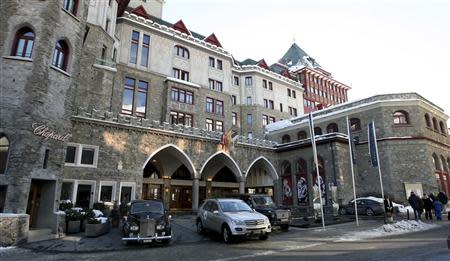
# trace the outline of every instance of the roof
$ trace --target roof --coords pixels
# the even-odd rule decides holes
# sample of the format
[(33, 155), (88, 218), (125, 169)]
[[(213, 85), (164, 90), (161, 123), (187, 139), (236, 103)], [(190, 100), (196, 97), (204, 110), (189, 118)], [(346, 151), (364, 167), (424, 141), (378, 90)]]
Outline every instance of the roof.
[(279, 61), (279, 63), (289, 66), (289, 67), (302, 65), (305, 66), (313, 68), (317, 67), (321, 67), (320, 66), (317, 62), (295, 43), (293, 43), (286, 53), (284, 55)]

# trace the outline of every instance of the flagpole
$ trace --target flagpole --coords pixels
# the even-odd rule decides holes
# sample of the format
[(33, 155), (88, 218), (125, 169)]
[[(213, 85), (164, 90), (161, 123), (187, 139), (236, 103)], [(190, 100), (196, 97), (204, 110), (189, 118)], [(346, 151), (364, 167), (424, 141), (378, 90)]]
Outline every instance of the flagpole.
[(353, 153), (352, 152), (352, 138), (350, 126), (348, 117), (347, 115), (346, 119), (348, 134), (348, 140), (349, 150), (350, 162), (352, 178), (352, 182), (354, 199), (354, 205), (356, 221), (356, 225), (359, 226), (359, 220), (357, 211), (356, 192), (355, 184), (354, 171)]
[[(374, 141), (375, 146), (375, 150), (377, 159), (378, 171), (380, 182), (381, 190), (381, 194), (383, 202), (384, 202), (385, 197), (384, 196), (383, 182), (382, 180), (381, 169), (378, 150), (377, 141), (376, 130), (374, 121), (372, 120)], [(386, 213), (384, 210), (384, 222), (386, 225)]]
[[(313, 118), (311, 111), (309, 114), (310, 130), (311, 139), (313, 151), (314, 161), (316, 169), (317, 181), (318, 186), (320, 203), (321, 216), (322, 226), (324, 230), (325, 228), (324, 215), (323, 206), (322, 193), (321, 189), (320, 178), (318, 162), (317, 151), (315, 138)], [(314, 201), (313, 204), (314, 206)]]

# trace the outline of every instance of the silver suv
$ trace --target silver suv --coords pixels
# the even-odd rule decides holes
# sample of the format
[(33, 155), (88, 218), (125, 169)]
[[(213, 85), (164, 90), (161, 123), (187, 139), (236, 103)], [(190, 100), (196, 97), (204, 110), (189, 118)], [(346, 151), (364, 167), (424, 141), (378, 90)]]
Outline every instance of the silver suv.
[(228, 243), (232, 242), (234, 238), (238, 237), (253, 236), (259, 236), (259, 239), (266, 240), (271, 232), (271, 226), (268, 218), (250, 208), (244, 201), (237, 199), (208, 199), (203, 203), (198, 212), (198, 215), (196, 220), (197, 232), (201, 234), (205, 232), (205, 230), (221, 233), (224, 242)]

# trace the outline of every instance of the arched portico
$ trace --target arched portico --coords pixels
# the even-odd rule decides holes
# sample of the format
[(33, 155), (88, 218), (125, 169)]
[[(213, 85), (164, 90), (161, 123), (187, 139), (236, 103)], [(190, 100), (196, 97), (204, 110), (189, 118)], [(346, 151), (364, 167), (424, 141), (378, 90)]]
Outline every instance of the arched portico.
[(226, 196), (227, 194), (236, 193), (244, 193), (244, 179), (241, 171), (235, 160), (229, 155), (223, 151), (219, 151), (210, 156), (205, 162), (201, 168), (199, 178), (201, 179), (200, 186), (200, 199), (212, 197)]
[[(147, 159), (143, 166), (143, 180), (142, 199), (162, 199), (167, 206), (171, 209), (190, 209), (198, 206), (198, 183), (195, 185), (196, 170), (191, 160), (185, 152), (173, 144), (167, 144), (154, 151)], [(197, 190), (197, 196), (194, 195)]]
[(263, 156), (257, 158), (250, 164), (245, 173), (245, 182), (246, 192), (251, 193), (266, 194), (274, 196), (276, 187), (275, 185), (277, 182), (279, 177), (274, 166), (268, 159)]

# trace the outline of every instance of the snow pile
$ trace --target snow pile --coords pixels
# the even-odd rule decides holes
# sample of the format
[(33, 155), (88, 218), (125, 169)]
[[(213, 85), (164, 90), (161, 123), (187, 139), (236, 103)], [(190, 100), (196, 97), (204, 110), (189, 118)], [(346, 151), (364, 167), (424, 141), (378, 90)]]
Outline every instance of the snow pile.
[(108, 222), (108, 218), (106, 217), (97, 217), (96, 220), (100, 221), (101, 224), (104, 224)]
[(430, 224), (419, 221), (409, 220), (404, 220), (391, 224), (386, 224), (380, 227), (374, 229), (363, 231), (354, 232), (346, 234), (338, 239), (337, 241), (354, 241), (367, 239), (387, 236), (396, 235), (419, 231), (428, 230), (439, 226), (435, 224)]
[(276, 122), (266, 125), (266, 131), (270, 132), (281, 129), (288, 127), (293, 125), (291, 121), (289, 120), (284, 120)]
[(103, 216), (103, 212), (99, 210), (95, 209), (92, 210), (96, 218)]
[(0, 252), (2, 251), (11, 250), (9, 249), (13, 249), (16, 247), (14, 246), (9, 246), (7, 247), (0, 247)]

